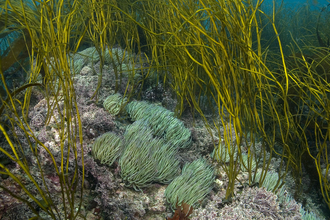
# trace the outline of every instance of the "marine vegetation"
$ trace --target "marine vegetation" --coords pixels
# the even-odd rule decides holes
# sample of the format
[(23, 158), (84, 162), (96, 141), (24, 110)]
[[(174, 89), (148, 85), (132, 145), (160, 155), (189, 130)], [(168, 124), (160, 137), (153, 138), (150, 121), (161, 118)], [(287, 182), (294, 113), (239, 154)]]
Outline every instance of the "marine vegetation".
[(101, 164), (106, 164), (110, 166), (114, 163), (114, 161), (120, 157), (124, 147), (123, 146), (122, 139), (123, 138), (111, 132), (108, 132), (97, 138), (94, 143), (92, 147), (92, 154), (94, 158), (99, 160)]
[(120, 170), (121, 168), (120, 174), (122, 178), (127, 185), (132, 187), (136, 190), (141, 190), (141, 188), (149, 185), (153, 182), (164, 183), (170, 183), (179, 172), (179, 161), (177, 157), (177, 146), (172, 145), (161, 138), (153, 137), (151, 130), (146, 122), (137, 121), (130, 125), (129, 125), (124, 135), (125, 137), (125, 148), (119, 160)]
[[(229, 179), (225, 199), (233, 198), (235, 185), (243, 163), (248, 175), (248, 184), (263, 186), (273, 157), (279, 160), (278, 177), (272, 188), (274, 192), (283, 186), (285, 178), (289, 173), (295, 178), (296, 190), (294, 197), (299, 200), (305, 173), (310, 178), (310, 188), (322, 195), (326, 206), (330, 209), (329, 159), (330, 119), (329, 96), (330, 53), (326, 43), (318, 44), (327, 35), (329, 24), (319, 13), (311, 13), (308, 7), (298, 13), (306, 13), (309, 21), (317, 21), (320, 25), (308, 24), (307, 28), (297, 28), (297, 33), (291, 33), (283, 24), (288, 15), (274, 3), (271, 12), (262, 10), (263, 0), (230, 0), (226, 1), (208, 0), (150, 0), (142, 1), (120, 0), (50, 0), (46, 1), (0, 0), (0, 73), (1, 77), (0, 94), (1, 102), (0, 113), (1, 147), (0, 174), (9, 177), (10, 185), (6, 185), (6, 181), (0, 182), (0, 189), (24, 203), (35, 213), (29, 218), (76, 219), (81, 213), (85, 173), (83, 132), (73, 79), (81, 67), (73, 58), (88, 45), (93, 47), (93, 54), (79, 53), (80, 57), (97, 58), (99, 62), (91, 67), (98, 77), (97, 89), (93, 93), (91, 100), (98, 106), (99, 90), (102, 85), (103, 66), (112, 64), (114, 68), (115, 93), (121, 90), (125, 100), (139, 99), (145, 81), (152, 72), (155, 81), (170, 89), (177, 102), (175, 113), (169, 113), (162, 107), (150, 107), (160, 121), (149, 121), (151, 130), (143, 129), (145, 139), (131, 137), (119, 161), (124, 180), (137, 189), (149, 184), (157, 173), (157, 181), (168, 183), (175, 177), (167, 169), (163, 169), (165, 178), (153, 158), (166, 164), (175, 157), (176, 150), (170, 143), (186, 148), (190, 143), (190, 132), (176, 119), (188, 112), (195, 117), (201, 117), (214, 141), (214, 153)], [(34, 101), (32, 91), (38, 91), (45, 99), (46, 115), (43, 122), (47, 128), (56, 131), (57, 146), (46, 145), (47, 140), (39, 140), (29, 122), (30, 105)], [(167, 195), (173, 209), (179, 203), (194, 206), (198, 201), (190, 194), (178, 200), (179, 194), (169, 192), (175, 181), (168, 186)], [(133, 102), (126, 106), (133, 120), (153, 117), (149, 112), (142, 112)], [(147, 151), (152, 147), (149, 155), (144, 155), (146, 170), (143, 174), (136, 166), (140, 166), (130, 154), (143, 155), (136, 143)], [(60, 198), (54, 197), (51, 188), (50, 174), (57, 180), (61, 194)], [(194, 166), (189, 174), (197, 176), (204, 172), (194, 173), (201, 166), (206, 167), (208, 180), (212, 181), (211, 168), (207, 165)], [(203, 189), (204, 196), (212, 186), (200, 179), (200, 186), (191, 190)], [(11, 189), (14, 184), (24, 191), (23, 195)], [(13, 166), (23, 170), (24, 175), (17, 175)], [(123, 82), (123, 72), (129, 72), (127, 80)], [(298, 39), (298, 33), (307, 33), (305, 38)], [(165, 136), (165, 141), (160, 137), (149, 138), (153, 135)], [(248, 154), (241, 152), (243, 143)], [(131, 58), (132, 53), (138, 54), (136, 59)], [(12, 79), (19, 77), (20, 81), (14, 83)], [(216, 141), (216, 137), (224, 137), (222, 141)], [(215, 138), (211, 129), (218, 131)], [(256, 176), (258, 167), (262, 171)], [(125, 50), (111, 50), (120, 47)], [(222, 157), (223, 148), (226, 156)]]
[(130, 117), (134, 121), (139, 120), (143, 120), (148, 121), (149, 126), (152, 130), (153, 135), (164, 139), (167, 143), (169, 143), (174, 147), (187, 148), (191, 143), (191, 134), (190, 130), (185, 127), (182, 121), (175, 117), (174, 118), (174, 113), (161, 106), (150, 104), (144, 101), (140, 102), (136, 101), (132, 101), (125, 107)]
[(214, 179), (215, 179), (214, 170), (211, 166), (207, 164), (205, 160), (199, 159), (190, 163), (186, 163), (183, 168), (181, 175), (175, 178), (168, 186), (165, 191), (165, 196), (171, 207), (173, 209), (177, 208), (177, 203), (185, 203), (192, 207), (196, 207), (200, 201), (202, 201), (206, 195), (210, 192), (213, 187)]
[[(77, 12), (79, 7), (76, 2), (72, 2), (71, 13), (66, 9), (68, 5), (62, 2), (44, 3), (16, 1), (0, 1), (1, 35), (6, 36), (13, 32), (17, 32), (19, 37), (8, 47), (8, 52), (2, 53), (0, 65), (1, 80), (5, 93), (2, 94), (1, 121), (0, 128), (2, 135), (1, 157), (10, 161), (9, 165), (1, 163), (1, 174), (9, 176), (12, 180), (11, 185), (7, 185), (4, 181), (0, 185), (1, 189), (28, 205), (35, 215), (30, 218), (41, 218), (40, 215), (47, 215), (53, 219), (63, 219), (62, 212), (68, 219), (76, 219), (81, 209), (84, 178), (84, 167), (77, 164), (83, 162), (83, 155), (76, 150), (82, 146), (82, 132), (80, 124), (80, 116), (77, 108), (68, 59), (68, 45), (72, 42), (71, 35), (74, 21), (79, 20)], [(28, 115), (32, 89), (39, 86), (46, 98), (46, 104), (47, 114), (45, 124), (53, 123), (55, 127), (59, 128), (58, 132), (59, 142), (57, 151), (60, 156), (56, 158), (52, 149), (43, 142), (38, 139), (29, 125)], [(12, 89), (8, 88), (5, 76), (5, 71), (16, 62), (23, 67), (26, 78), (23, 85), (18, 88)], [(52, 173), (61, 189), (61, 198), (54, 198), (52, 194), (52, 183), (45, 177)], [(24, 172), (26, 176), (18, 176), (9, 168), (12, 163), (17, 165)], [(12, 187), (18, 185), (26, 194), (16, 194), (11, 191)], [(75, 38), (76, 50), (83, 36)], [(41, 152), (46, 152), (48, 164), (41, 157)], [(28, 68), (21, 62), (27, 58)], [(36, 83), (40, 75), (41, 80)], [(37, 170), (31, 168), (36, 166)]]
[(121, 110), (122, 106), (126, 103), (126, 98), (122, 98), (122, 96), (118, 93), (111, 95), (106, 98), (103, 103), (104, 108), (111, 114), (114, 115), (118, 115)]

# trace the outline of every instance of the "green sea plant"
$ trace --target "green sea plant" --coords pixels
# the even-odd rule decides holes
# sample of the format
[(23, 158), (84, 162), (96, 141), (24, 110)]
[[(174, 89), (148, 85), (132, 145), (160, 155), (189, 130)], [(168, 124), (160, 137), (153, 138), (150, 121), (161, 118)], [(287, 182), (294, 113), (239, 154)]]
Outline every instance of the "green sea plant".
[[(280, 179), (278, 173), (276, 172), (268, 172), (266, 175), (262, 176), (262, 171), (258, 171), (255, 176), (255, 182), (262, 182), (262, 187), (264, 187), (269, 191), (274, 191), (276, 189), (276, 185), (278, 180)], [(281, 181), (281, 186), (283, 186), (283, 181)], [(283, 191), (282, 188), (277, 188), (278, 189), (282, 191)], [(264, 180), (261, 180), (261, 178), (264, 178)]]
[(151, 129), (147, 120), (138, 120), (133, 123), (127, 126), (125, 131), (124, 136), (125, 140), (130, 140), (135, 137), (139, 135), (140, 135), (140, 130), (143, 130), (144, 135), (146, 139), (152, 139), (153, 137), (153, 133)]
[(138, 126), (141, 122), (137, 121), (128, 127), (124, 135), (125, 139), (125, 149), (119, 160), (119, 164), (121, 168), (120, 174), (123, 180), (128, 186), (132, 187), (136, 190), (138, 190), (149, 185), (153, 182), (168, 183), (179, 173), (179, 161), (177, 157), (177, 148), (170, 145), (160, 138), (154, 138), (152, 135), (151, 129), (146, 126)]
[(114, 161), (118, 159), (123, 151), (124, 148), (122, 138), (114, 133), (110, 132), (108, 132), (98, 137), (94, 142), (92, 148), (92, 154), (94, 158), (99, 160), (101, 164), (106, 164), (110, 166), (112, 165)]
[(177, 176), (167, 187), (164, 194), (168, 202), (173, 210), (177, 207), (175, 205), (183, 202), (195, 208), (198, 206), (199, 202), (203, 200), (208, 193), (212, 190), (215, 178), (214, 172), (214, 168), (205, 161), (204, 159), (200, 158), (190, 163), (186, 163), (183, 168), (181, 175)]
[(103, 105), (105, 109), (106, 110), (112, 115), (114, 116), (119, 114), (122, 108), (127, 101), (127, 99), (126, 97), (122, 97), (122, 95), (118, 93), (116, 93), (114, 94), (109, 96), (104, 100)]
[[(105, 56), (103, 57), (104, 61), (104, 64), (108, 65), (112, 64), (115, 66), (122, 65), (123, 63), (128, 64), (130, 61), (132, 55), (129, 55), (128, 52), (118, 47), (119, 48), (113, 48), (109, 50), (109, 48), (105, 48)], [(80, 52), (75, 54), (77, 56), (87, 57), (94, 63), (96, 63), (100, 61), (100, 56), (97, 52), (97, 49), (94, 47), (90, 47)]]
[[(122, 71), (126, 71), (130, 72), (133, 68), (133, 64), (132, 60), (134, 59), (134, 56), (130, 54), (126, 51), (125, 50), (118, 47), (119, 48), (113, 48), (109, 50), (108, 48), (105, 49), (104, 56), (102, 59), (104, 59), (104, 64), (107, 65), (113, 65), (115, 69), (116, 68), (121, 70)], [(76, 53), (71, 56), (70, 58), (76, 72), (79, 73), (83, 66), (89, 62), (94, 64), (99, 62), (101, 58), (97, 51), (98, 50), (94, 47), (90, 47), (82, 51)], [(138, 78), (138, 74), (134, 77)]]
[(167, 143), (183, 148), (188, 147), (191, 143), (191, 131), (184, 126), (183, 122), (174, 116), (174, 113), (161, 106), (149, 103), (145, 101), (133, 101), (126, 105), (126, 110), (130, 116), (132, 120), (147, 120), (151, 129), (152, 129), (154, 135), (163, 138)]
[[(163, 118), (168, 117), (174, 116), (174, 112), (172, 112), (165, 108), (164, 107), (153, 104), (151, 104), (146, 101), (132, 101), (126, 106), (126, 110), (127, 112), (130, 116), (133, 121), (134, 121), (147, 118), (148, 117), (152, 117), (155, 113), (158, 117), (159, 116), (161, 115)], [(156, 111), (150, 111), (152, 110), (158, 110)]]

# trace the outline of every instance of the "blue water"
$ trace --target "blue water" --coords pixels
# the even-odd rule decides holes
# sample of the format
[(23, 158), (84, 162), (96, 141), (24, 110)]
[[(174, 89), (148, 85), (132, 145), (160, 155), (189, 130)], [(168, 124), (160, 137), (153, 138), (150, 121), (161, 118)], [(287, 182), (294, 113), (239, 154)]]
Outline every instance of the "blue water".
[[(321, 10), (322, 8), (327, 6), (330, 2), (329, 0), (283, 0), (283, 3), (286, 6), (284, 7), (296, 8), (308, 5), (310, 5), (311, 8), (317, 10)], [(273, 0), (265, 0), (264, 3), (266, 5), (271, 5), (273, 4)], [(282, 1), (278, 0), (276, 0), (276, 3), (281, 3)]]

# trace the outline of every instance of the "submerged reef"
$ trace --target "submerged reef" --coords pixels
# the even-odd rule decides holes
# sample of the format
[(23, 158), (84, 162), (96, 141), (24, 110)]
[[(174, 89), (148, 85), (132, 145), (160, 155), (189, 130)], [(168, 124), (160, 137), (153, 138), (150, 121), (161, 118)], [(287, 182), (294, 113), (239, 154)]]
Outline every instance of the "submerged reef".
[[(91, 91), (93, 84), (89, 83), (96, 75), (85, 73), (90, 70), (88, 63), (75, 78), (75, 84), (82, 121), (84, 144), (84, 165), (86, 174), (84, 188), (84, 194), (87, 198), (84, 203), (84, 212), (88, 219), (108, 218), (105, 216), (113, 216), (109, 219), (165, 219), (175, 207), (177, 200), (193, 205), (194, 209), (189, 218), (194, 219), (235, 219), (237, 215), (245, 219), (253, 218), (258, 219), (272, 218), (279, 219), (302, 219), (303, 209), (289, 195), (287, 190), (282, 198), (271, 192), (272, 188), (262, 188), (245, 186), (238, 183), (235, 187), (235, 195), (229, 203), (225, 198), (225, 190), (228, 179), (223, 169), (216, 168), (216, 164), (212, 162), (213, 141), (201, 119), (197, 119), (193, 126), (193, 119), (189, 113), (183, 116), (182, 120), (174, 119), (174, 113), (156, 105), (145, 103), (141, 111), (149, 112), (154, 108), (167, 112), (167, 116), (188, 127), (174, 132), (184, 136), (186, 128), (193, 137), (186, 139), (190, 145), (189, 147), (185, 141), (171, 141), (166, 144), (166, 130), (152, 129), (148, 119), (150, 113), (143, 117), (135, 118), (136, 122), (129, 122), (131, 116), (123, 120), (121, 115), (111, 114), (105, 110), (103, 106), (90, 101), (90, 95), (85, 96), (85, 91)], [(42, 141), (51, 149), (57, 161), (60, 157), (60, 152), (55, 147), (58, 142), (59, 131), (51, 118), (50, 125), (46, 126), (45, 118), (47, 113), (47, 102), (36, 93), (40, 100), (35, 106), (31, 106), (30, 123), (31, 127), (38, 137)], [(145, 174), (148, 163), (153, 161), (158, 163), (162, 161), (176, 168), (170, 178), (166, 177), (163, 181), (155, 175), (156, 171), (163, 174), (168, 168), (163, 171), (155, 165), (150, 174), (151, 179), (143, 182), (143, 176), (138, 175), (138, 163)], [(46, 171), (46, 178), (54, 184), (50, 191), (55, 195), (59, 195), (61, 191), (58, 179), (49, 168), (51, 163), (50, 159), (46, 152), (40, 150), (40, 155), (43, 159), (42, 164)], [(26, 207), (18, 201), (16, 205), (7, 197), (2, 197), (3, 204), (8, 204), (2, 210), (5, 216), (10, 216), (19, 207)], [(108, 88), (114, 88), (112, 84), (104, 84), (100, 89), (103, 99), (107, 99)], [(246, 169), (239, 176), (241, 183), (248, 182)], [(101, 145), (108, 150), (113, 149), (115, 154), (108, 154), (106, 150), (95, 152)], [(160, 141), (161, 145), (148, 146), (142, 147), (150, 141)], [(274, 171), (278, 168), (279, 163), (274, 159), (270, 168)], [(191, 171), (187, 166), (198, 162), (203, 164), (198, 168), (193, 165)], [(131, 110), (130, 105), (137, 105), (136, 101), (132, 101), (126, 108)], [(178, 165), (183, 167), (181, 176), (179, 174)], [(209, 172), (208, 177), (204, 177), (202, 172)], [(152, 159), (146, 160), (142, 158), (149, 155)], [(216, 140), (221, 142), (222, 137), (215, 137)], [(147, 152), (154, 148), (155, 154)], [(135, 150), (130, 149), (133, 143), (136, 148)], [(153, 119), (154, 125), (160, 124), (154, 121), (158, 118)], [(106, 70), (103, 77), (108, 77)], [(133, 187), (139, 191), (132, 190), (129, 186)], [(187, 146), (182, 149), (177, 146)], [(133, 164), (135, 156), (137, 163)], [(163, 153), (157, 156), (158, 151)], [(245, 151), (244, 144), (241, 149)], [(124, 167), (131, 166), (129, 170)], [(276, 180), (269, 181), (274, 184)], [(198, 198), (191, 195), (198, 195)], [(225, 129), (221, 127), (221, 132)]]
[(0, 1), (0, 201), (0, 219), (88, 219), (92, 220), (155, 219), (183, 220), (196, 219), (325, 219), (330, 217), (329, 150), (330, 136), (329, 79), (330, 63), (328, 46), (324, 40), (328, 34), (329, 21), (324, 17), (329, 5), (318, 11), (307, 4), (293, 14), (274, 3), (274, 10), (267, 11), (262, 1), (175, 0), (153, 1), (80, 0), (18, 1)]

